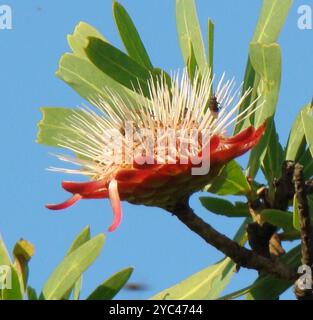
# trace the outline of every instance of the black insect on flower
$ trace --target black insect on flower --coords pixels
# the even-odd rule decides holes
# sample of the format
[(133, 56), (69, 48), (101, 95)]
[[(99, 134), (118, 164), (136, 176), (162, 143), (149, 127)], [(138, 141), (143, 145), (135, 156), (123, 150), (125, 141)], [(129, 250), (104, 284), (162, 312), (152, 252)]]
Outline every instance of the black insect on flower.
[(208, 106), (211, 111), (211, 112), (216, 113), (218, 113), (220, 110), (219, 106), (220, 104), (217, 99), (216, 95), (214, 94), (210, 97)]

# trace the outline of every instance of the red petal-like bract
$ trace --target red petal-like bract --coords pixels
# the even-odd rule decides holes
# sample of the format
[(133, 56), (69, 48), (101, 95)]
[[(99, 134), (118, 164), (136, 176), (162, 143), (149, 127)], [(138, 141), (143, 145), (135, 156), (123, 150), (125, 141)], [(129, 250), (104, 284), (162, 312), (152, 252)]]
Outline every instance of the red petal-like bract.
[(116, 172), (110, 181), (106, 180), (100, 180), (88, 182), (63, 182), (62, 187), (67, 191), (73, 194), (73, 197), (61, 204), (57, 205), (47, 205), (47, 208), (54, 210), (64, 209), (72, 205), (81, 199), (91, 199), (110, 198), (114, 214), (114, 220), (108, 231), (112, 231), (116, 229), (120, 223), (122, 214), (120, 202), (120, 199), (132, 203), (167, 208), (173, 204), (179, 199), (200, 190), (212, 180), (219, 172), (222, 166), (231, 160), (247, 152), (257, 144), (265, 129), (265, 123), (257, 129), (253, 127), (249, 127), (233, 137), (226, 138), (215, 135), (211, 137), (210, 146), (210, 154), (201, 156), (207, 156), (210, 160), (210, 172), (206, 175), (191, 175), (192, 162), (190, 160), (188, 164), (147, 164), (139, 165), (137, 160), (130, 168), (122, 168)]

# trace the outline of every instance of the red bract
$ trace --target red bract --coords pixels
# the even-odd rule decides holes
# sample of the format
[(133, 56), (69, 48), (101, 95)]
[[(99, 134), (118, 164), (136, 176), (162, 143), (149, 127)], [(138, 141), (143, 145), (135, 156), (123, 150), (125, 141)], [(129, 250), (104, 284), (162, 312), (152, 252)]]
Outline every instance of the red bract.
[(67, 208), (71, 206), (81, 199), (96, 199), (109, 198), (114, 212), (114, 221), (108, 231), (112, 231), (116, 229), (120, 223), (122, 215), (120, 201), (121, 200), (127, 201), (131, 203), (160, 207), (166, 209), (175, 204), (178, 200), (188, 196), (195, 192), (200, 190), (217, 176), (222, 166), (226, 164), (233, 159), (243, 154), (252, 148), (257, 144), (265, 129), (265, 123), (257, 129), (250, 127), (232, 137), (227, 137), (216, 135), (212, 136), (210, 142), (210, 150), (209, 154), (201, 156), (209, 157), (210, 161), (210, 170), (208, 174), (204, 175), (192, 175), (191, 170), (193, 165), (191, 160), (186, 164), (181, 164), (177, 162), (176, 164), (146, 164), (140, 165), (136, 162), (127, 168), (121, 168), (115, 172), (113, 176), (109, 179), (103, 179), (87, 182), (70, 182), (64, 181), (61, 186), (67, 191), (72, 193), (72, 197), (63, 203), (56, 205), (47, 204), (47, 208), (53, 210), (59, 210)]

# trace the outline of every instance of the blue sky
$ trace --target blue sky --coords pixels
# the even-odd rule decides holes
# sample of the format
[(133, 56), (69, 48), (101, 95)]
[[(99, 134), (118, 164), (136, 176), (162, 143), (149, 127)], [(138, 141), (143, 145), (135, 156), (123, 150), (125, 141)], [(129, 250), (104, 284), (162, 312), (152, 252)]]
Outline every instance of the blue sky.
[[(111, 209), (107, 200), (85, 201), (59, 214), (53, 214), (44, 207), (45, 203), (64, 199), (66, 195), (61, 189), (60, 182), (65, 175), (47, 172), (44, 168), (57, 163), (48, 153), (51, 149), (35, 144), (37, 124), (41, 116), (39, 110), (40, 106), (63, 106), (74, 107), (85, 102), (71, 88), (54, 76), (60, 56), (69, 49), (65, 38), (79, 21), (85, 21), (93, 25), (118, 47), (122, 48), (112, 16), (111, 0), (72, 0), (62, 1), (26, 0), (2, 0), (0, 4), (9, 4), (13, 11), (13, 30), (0, 30), (0, 57), (1, 159), (2, 168), (0, 230), (10, 250), (21, 236), (35, 244), (36, 253), (31, 263), (30, 284), (39, 290), (53, 269), (61, 260), (75, 235), (86, 225), (90, 225), (93, 235), (105, 232), (112, 219)], [(123, 202), (124, 217), (122, 225), (114, 234), (108, 234), (104, 250), (96, 262), (86, 273), (83, 291), (83, 297), (111, 274), (127, 266), (134, 266), (135, 271), (131, 280), (147, 284), (147, 291), (134, 293), (125, 291), (119, 294), (119, 298), (146, 298), (198, 271), (221, 258), (221, 254), (190, 232), (173, 217), (161, 209), (133, 206)], [(235, 76), (239, 84), (242, 80), (247, 57), (248, 43), (252, 36), (262, 0), (211, 0), (196, 0), (202, 29), (205, 35), (208, 15), (214, 20), (216, 32), (215, 69), (218, 75), (225, 71), (229, 77)], [(302, 4), (313, 5), (312, 0), (296, 0), (279, 40), (283, 54), (283, 78), (276, 120), (282, 143), (286, 141), (291, 124), (300, 108), (312, 98), (313, 42), (313, 30), (302, 31), (297, 28), (297, 7)], [(121, 0), (135, 22), (154, 64), (170, 71), (183, 67), (176, 33), (174, 0)], [(196, 212), (217, 228), (232, 236), (240, 224), (240, 219), (231, 220), (217, 217), (201, 208), (196, 194), (191, 203)], [(228, 288), (227, 292), (246, 286), (257, 273), (241, 270)], [(245, 163), (245, 157), (239, 161)], [(289, 293), (284, 297), (291, 298)]]

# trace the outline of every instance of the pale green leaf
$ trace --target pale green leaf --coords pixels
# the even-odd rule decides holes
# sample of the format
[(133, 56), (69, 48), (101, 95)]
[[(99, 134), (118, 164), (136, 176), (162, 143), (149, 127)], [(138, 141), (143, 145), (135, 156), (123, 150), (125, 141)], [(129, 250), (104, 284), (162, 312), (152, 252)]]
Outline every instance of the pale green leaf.
[(258, 108), (255, 114), (255, 126), (258, 127), (267, 119), (267, 124), (266, 133), (261, 138), (260, 142), (251, 152), (249, 160), (249, 176), (254, 178), (259, 168), (260, 164), (264, 159), (271, 135), (274, 128), (273, 119), (279, 95), (281, 76), (281, 51), (278, 44), (274, 44), (266, 45), (258, 43), (252, 43), (250, 46), (250, 58), (254, 69), (261, 78), (258, 89), (261, 98), (258, 103)]
[(90, 234), (90, 227), (88, 226), (86, 226), (76, 237), (72, 243), (66, 255), (67, 256), (69, 255), (84, 244), (91, 239)]
[(194, 0), (176, 0), (176, 14), (177, 28), (180, 46), (185, 64), (187, 65), (189, 56), (189, 41), (191, 41), (194, 52), (199, 70), (202, 74), (207, 71), (207, 63), (205, 51), (204, 44), (200, 27), (197, 14)]
[(296, 161), (302, 156), (306, 145), (305, 141), (304, 124), (303, 126), (302, 113), (309, 114), (312, 112), (312, 108), (311, 104), (306, 104), (301, 110), (298, 114), (295, 121), (294, 122), (291, 130), (289, 136), (287, 146), (285, 159), (287, 160)]
[(259, 18), (253, 38), (252, 42), (259, 42), (267, 44), (270, 44), (276, 41), (280, 33), (285, 22), (293, 2), (293, 0), (263, 0), (263, 4)]
[(310, 150), (312, 156), (313, 158), (313, 118), (312, 116), (305, 112), (301, 112), (302, 119), (305, 136), (309, 150)]
[(110, 98), (107, 91), (110, 90), (119, 94), (120, 97), (125, 100), (126, 105), (130, 105), (130, 108), (135, 108), (141, 104), (142, 99), (138, 94), (115, 81), (104, 73), (93, 64), (85, 59), (79, 57), (72, 54), (66, 53), (61, 58), (59, 64), (59, 68), (56, 74), (57, 76), (68, 84), (82, 97), (87, 100), (91, 99), (96, 100), (100, 97), (110, 102)]
[[(252, 42), (257, 42), (267, 44), (271, 44), (276, 42), (282, 29), (290, 9), (293, 2), (292, 0), (280, 1), (282, 0), (264, 0)], [(242, 93), (244, 94), (248, 88), (253, 88), (253, 92), (246, 100), (239, 109), (239, 113), (243, 112), (257, 96), (257, 89), (260, 79), (258, 75), (256, 75), (251, 63), (250, 56), (248, 58)], [(241, 118), (239, 118), (235, 127), (235, 133), (239, 132), (243, 129), (254, 123), (253, 120), (250, 124), (250, 120), (254, 117), (250, 117), (240, 122)]]
[(41, 297), (46, 300), (57, 300), (62, 299), (67, 292), (72, 288), (75, 283), (86, 269), (91, 265), (100, 253), (104, 243), (105, 238), (104, 234), (100, 234), (85, 243), (68, 256), (63, 259), (63, 260), (57, 267), (53, 272), (45, 284), (42, 291)]
[[(10, 271), (6, 276), (9, 285), (6, 285), (2, 290), (2, 299), (5, 300), (23, 300), (23, 289), (21, 286), (21, 284), (18, 272), (16, 268), (12, 265), (8, 265), (10, 266)], [(1, 279), (2, 278), (4, 277), (0, 275)]]
[(0, 233), (0, 265), (11, 265), (11, 259), (7, 249)]
[(273, 183), (274, 179), (281, 176), (282, 165), (284, 157), (283, 149), (279, 141), (279, 137), (276, 131), (275, 123), (273, 123), (272, 129), (270, 133), (269, 142), (266, 151), (265, 156), (262, 162), (262, 170), (270, 186), (270, 192), (273, 193)]
[[(90, 227), (86, 226), (76, 237), (72, 243), (66, 255), (67, 256), (68, 256), (84, 244), (91, 239), (90, 234)], [(72, 291), (73, 293), (73, 300), (77, 300), (79, 299), (81, 287), (82, 287), (83, 275), (81, 275), (72, 288), (65, 294), (64, 298), (65, 300), (69, 299)]]
[(87, 59), (88, 61), (88, 58), (86, 54), (85, 49), (89, 42), (88, 38), (91, 37), (95, 37), (100, 39), (104, 41), (107, 41), (94, 27), (90, 25), (85, 22), (79, 22), (79, 23), (75, 28), (73, 34), (67, 36), (67, 39), (70, 47), (75, 55), (81, 58)]
[(75, 148), (75, 141), (81, 141), (87, 138), (81, 136), (71, 125), (71, 120), (75, 114), (78, 114), (86, 120), (87, 122), (92, 124), (91, 118), (86, 115), (83, 111), (75, 109), (63, 108), (48, 107), (41, 108), (42, 118), (38, 124), (37, 143), (43, 144), (51, 146), (58, 147), (61, 140), (68, 139), (72, 141)]
[[(217, 263), (204, 269), (172, 287), (165, 290), (150, 298), (153, 300), (213, 300), (218, 298), (225, 288), (234, 274), (236, 267), (235, 263), (229, 258), (225, 258)], [(234, 239), (236, 241), (242, 246), (246, 240), (245, 234), (247, 219), (241, 226)]]

